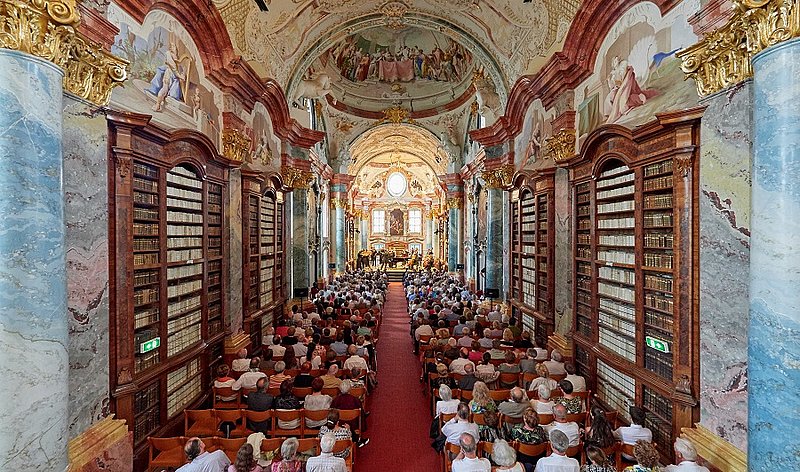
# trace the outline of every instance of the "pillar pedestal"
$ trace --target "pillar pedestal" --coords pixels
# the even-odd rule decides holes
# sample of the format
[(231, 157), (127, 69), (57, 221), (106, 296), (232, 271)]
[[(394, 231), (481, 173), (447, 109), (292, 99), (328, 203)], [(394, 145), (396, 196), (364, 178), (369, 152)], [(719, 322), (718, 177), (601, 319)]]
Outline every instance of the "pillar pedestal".
[(800, 92), (800, 38), (769, 47), (752, 59), (754, 74), (754, 150), (753, 165), (750, 270), (750, 314), (748, 340), (748, 389), (749, 411), (748, 466), (751, 471), (784, 470), (800, 470), (800, 447), (797, 440), (800, 435), (800, 393), (800, 259), (800, 108), (796, 105)]
[(68, 379), (66, 270), (64, 242), (65, 229), (62, 178), (62, 71), (51, 63), (27, 54), (0, 48), (0, 199), (0, 212), (3, 216), (0, 238), (0, 375), (8, 380), (0, 385), (0, 458), (23, 469), (62, 471), (67, 468)]

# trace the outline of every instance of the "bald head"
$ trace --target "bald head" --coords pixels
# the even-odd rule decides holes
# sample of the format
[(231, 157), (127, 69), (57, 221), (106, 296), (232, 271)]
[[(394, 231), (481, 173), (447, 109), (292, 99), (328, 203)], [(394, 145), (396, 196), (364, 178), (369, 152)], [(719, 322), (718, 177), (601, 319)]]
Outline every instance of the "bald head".
[(511, 389), (510, 393), (510, 397), (513, 402), (518, 403), (522, 403), (523, 401), (523, 394), (524, 394), (523, 390), (519, 387), (515, 387)]
[(565, 406), (561, 404), (559, 404), (553, 407), (553, 413), (555, 421), (562, 422), (566, 421), (567, 411)]

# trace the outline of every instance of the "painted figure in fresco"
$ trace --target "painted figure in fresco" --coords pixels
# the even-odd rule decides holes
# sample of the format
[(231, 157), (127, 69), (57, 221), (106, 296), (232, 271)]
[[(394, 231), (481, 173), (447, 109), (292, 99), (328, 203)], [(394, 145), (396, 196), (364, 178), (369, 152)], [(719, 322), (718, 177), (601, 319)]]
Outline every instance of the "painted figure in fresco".
[(604, 108), (605, 113), (608, 117), (606, 123), (612, 123), (628, 113), (633, 109), (644, 104), (648, 99), (656, 95), (657, 90), (646, 90), (642, 89), (637, 81), (635, 69), (625, 60), (621, 60), (619, 56), (614, 56), (611, 63), (611, 71), (608, 78), (608, 85), (610, 89)]
[(157, 68), (156, 74), (150, 82), (151, 86), (146, 90), (156, 96), (156, 102), (152, 109), (154, 111), (159, 112), (163, 110), (167, 97), (171, 97), (176, 100), (183, 102), (188, 72), (188, 68), (184, 64), (189, 56), (179, 57), (177, 41), (174, 36), (170, 34), (168, 43), (168, 51), (165, 58), (165, 63)]
[(540, 126), (536, 123), (534, 129), (528, 144), (526, 152), (526, 157), (523, 166), (524, 167), (529, 164), (533, 164), (539, 159), (541, 151), (542, 141), (542, 134)]

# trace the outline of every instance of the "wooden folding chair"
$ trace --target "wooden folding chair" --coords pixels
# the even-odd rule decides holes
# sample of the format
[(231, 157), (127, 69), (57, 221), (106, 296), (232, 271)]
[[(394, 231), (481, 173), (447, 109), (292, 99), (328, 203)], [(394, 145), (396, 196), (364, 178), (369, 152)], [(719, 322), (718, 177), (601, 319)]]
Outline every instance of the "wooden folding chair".
[(310, 387), (294, 387), (292, 390), (293, 395), (299, 399), (303, 399), (308, 395), (312, 394), (313, 392), (312, 388)]
[(545, 414), (537, 413), (539, 425), (545, 426), (543, 425), (548, 425), (552, 423), (555, 417), (551, 414)]
[(308, 425), (308, 421), (322, 421), (327, 419), (327, 416), (330, 410), (328, 408), (323, 410), (304, 410), (305, 426), (303, 433), (304, 437), (316, 437), (318, 434), (321, 426), (312, 427)]
[[(217, 410), (222, 409), (238, 409), (242, 408), (241, 396), (241, 392), (234, 390), (230, 387), (220, 387), (222, 388), (213, 387), (213, 408)], [(233, 400), (221, 400), (220, 397), (226, 398), (235, 397)]]
[(217, 438), (217, 445), (218, 449), (223, 451), (232, 463), (235, 462), (239, 448), (248, 440), (244, 437), (239, 438), (233, 438), (229, 439), (223, 438)]
[(471, 390), (462, 390), (461, 393), (461, 399), (464, 401), (468, 402), (472, 400), (473, 396), (473, 391)]
[(493, 451), (494, 443), (482, 441), (478, 443), (478, 452), (479, 456), (489, 459), (491, 459), (491, 455)]
[[(242, 420), (242, 410), (219, 410), (217, 413), (218, 428), (221, 427), (223, 422), (228, 423), (233, 423), (234, 427), (230, 432), (230, 437), (235, 438), (247, 436), (246, 424)], [(218, 430), (223, 433), (226, 431)]]
[(267, 423), (261, 432), (265, 434), (271, 432), (273, 428), (272, 421), (273, 414), (272, 410), (261, 411), (241, 410), (243, 419), (243, 425), (245, 429), (245, 437), (255, 432), (249, 427), (248, 422), (259, 423), (265, 422)]
[(490, 396), (494, 401), (498, 403), (510, 399), (510, 389), (498, 389), (496, 390), (490, 390), (489, 392)]
[(617, 454), (617, 459), (616, 464), (617, 470), (623, 470), (626, 466), (634, 463), (635, 462), (625, 458), (627, 457), (634, 457), (634, 445), (628, 444), (620, 443), (618, 447)]
[(471, 422), (475, 423), (479, 425), (486, 425), (485, 418), (483, 413), (475, 413), (471, 415)]
[(498, 380), (501, 386), (512, 385), (518, 386), (520, 382), (520, 374), (516, 373), (506, 372), (501, 372)]
[(304, 438), (297, 441), (299, 442), (298, 449), (298, 453), (308, 453), (308, 451), (313, 451), (313, 455), (319, 455), (319, 438)]
[[(359, 437), (363, 428), (362, 419), (362, 409), (352, 409), (350, 410), (339, 410), (340, 421), (349, 423), (356, 422), (356, 427), (354, 431)], [(352, 430), (352, 424), (351, 427)]]
[(206, 410), (184, 410), (184, 432), (185, 436), (189, 437), (214, 436), (217, 432), (218, 422), (216, 418), (216, 411), (212, 409)]
[(161, 438), (148, 437), (149, 451), (148, 472), (161, 469), (181, 467), (187, 460), (184, 449), (187, 438), (183, 436), (179, 437)]
[(450, 443), (446, 443), (445, 447), (443, 451), (443, 471), (448, 472), (452, 470), (452, 457), (457, 456), (460, 452), (460, 446)]
[(346, 450), (348, 454), (344, 457), (348, 471), (352, 471), (355, 460), (354, 461), (355, 452), (352, 440), (349, 439), (345, 440), (337, 440), (332, 451), (333, 454), (337, 454), (342, 452)]
[(321, 393), (325, 395), (332, 396), (330, 397), (334, 398), (339, 395), (340, 391), (337, 387), (327, 387), (322, 389)]
[[(278, 409), (273, 412), (274, 421), (273, 422), (272, 436), (291, 436), (302, 437), (304, 428), (304, 410), (300, 409), (296, 410), (282, 410)], [(297, 420), (297, 427), (291, 428), (283, 428), (279, 425), (281, 421), (286, 422), (293, 421)]]
[(549, 377), (557, 382), (561, 382), (560, 381), (565, 379), (566, 378), (566, 374), (550, 374), (550, 376)]
[(520, 454), (533, 458), (537, 458), (546, 455), (549, 447), (549, 443), (545, 442), (545, 443), (535, 445), (531, 444), (527, 444), (518, 442), (514, 442), (513, 445), (514, 449)]

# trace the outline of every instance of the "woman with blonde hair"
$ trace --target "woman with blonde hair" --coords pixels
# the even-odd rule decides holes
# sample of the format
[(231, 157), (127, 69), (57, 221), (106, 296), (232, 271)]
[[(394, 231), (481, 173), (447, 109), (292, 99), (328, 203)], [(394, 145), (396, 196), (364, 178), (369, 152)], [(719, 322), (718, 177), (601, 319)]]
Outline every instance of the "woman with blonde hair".
[(497, 409), (495, 402), (490, 396), (488, 387), (483, 381), (476, 381), (473, 387), (473, 397), (469, 404), (471, 412), (474, 414), (481, 414), (487, 411), (496, 411)]
[(513, 331), (509, 328), (504, 328), (502, 335), (501, 346), (510, 347), (514, 347), (514, 336)]
[(547, 368), (544, 364), (540, 363), (536, 365), (536, 372), (540, 376), (532, 380), (528, 388), (528, 391), (538, 390), (539, 386), (546, 385), (551, 391), (556, 389), (558, 387), (558, 383), (553, 379), (549, 378), (549, 372)]
[(635, 465), (629, 466), (624, 469), (624, 472), (657, 472), (660, 470), (658, 466), (659, 454), (653, 443), (640, 440), (638, 440), (634, 447), (634, 456), (637, 462)]

